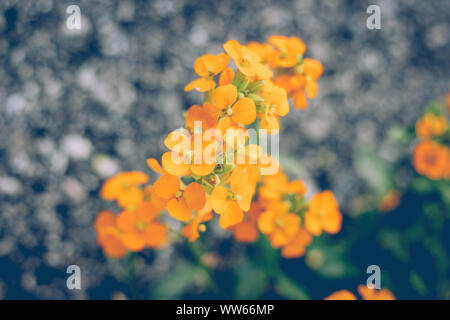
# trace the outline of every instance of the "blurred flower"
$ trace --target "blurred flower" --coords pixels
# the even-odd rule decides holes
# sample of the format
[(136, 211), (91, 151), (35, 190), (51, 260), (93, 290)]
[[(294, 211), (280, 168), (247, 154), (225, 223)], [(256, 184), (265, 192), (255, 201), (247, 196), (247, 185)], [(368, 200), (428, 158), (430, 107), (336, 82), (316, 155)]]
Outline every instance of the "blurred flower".
[(158, 212), (151, 202), (147, 201), (143, 201), (134, 211), (126, 210), (122, 211), (117, 218), (117, 226), (122, 233), (120, 238), (127, 249), (133, 251), (141, 251), (146, 245), (151, 248), (155, 248), (162, 244), (166, 237), (167, 231), (164, 225), (155, 220), (158, 216)]
[(312, 241), (312, 236), (306, 229), (301, 227), (288, 243), (283, 246), (281, 253), (284, 258), (298, 258), (302, 256), (305, 252), (306, 248)]
[(97, 233), (97, 242), (102, 248), (106, 256), (113, 258), (121, 258), (126, 254), (127, 250), (122, 241), (121, 240), (121, 233), (117, 227), (116, 216), (112, 212), (107, 210), (102, 210), (97, 216), (95, 220), (94, 228)]
[(325, 300), (357, 300), (356, 296), (354, 294), (347, 290), (341, 290), (333, 293), (329, 296), (324, 299)]
[(263, 210), (260, 205), (256, 202), (252, 202), (249, 212), (245, 216), (243, 221), (235, 225), (232, 230), (233, 231), (233, 235), (236, 241), (250, 243), (255, 242), (258, 238), (259, 232), (257, 228), (257, 222), (259, 217)]
[[(387, 289), (371, 289), (364, 285), (359, 285), (357, 289), (363, 300), (395, 300), (395, 298), (391, 291)], [(323, 300), (357, 300), (356, 296), (348, 290), (341, 290), (333, 293), (329, 296)]]
[(332, 192), (328, 190), (314, 195), (310, 202), (308, 211), (305, 214), (305, 226), (313, 235), (320, 235), (323, 230), (328, 233), (335, 234), (341, 229), (342, 217), (338, 207), (338, 204)]
[(119, 206), (126, 208), (130, 208), (135, 207), (141, 202), (143, 198), (143, 194), (138, 186), (149, 182), (149, 179), (147, 175), (141, 172), (135, 171), (130, 172), (124, 172), (120, 173), (113, 177), (107, 180), (102, 187), (101, 191), (101, 195), (103, 199), (108, 200), (117, 200)]
[(387, 289), (378, 289), (380, 290), (375, 289), (371, 289), (369, 288), (365, 285), (359, 285), (357, 289), (363, 300), (395, 300), (395, 298), (391, 291)]
[(289, 68), (295, 66), (306, 50), (306, 46), (304, 44), (301, 39), (294, 37), (288, 37), (280, 35), (272, 36), (267, 39), (272, 44), (278, 49), (276, 57), (277, 65), (284, 68)]
[(425, 140), (420, 142), (416, 145), (414, 149), (413, 158), (414, 166), (417, 172), (430, 178), (430, 179), (437, 180), (445, 178), (449, 176), (450, 170), (450, 153), (449, 148), (443, 145), (438, 144), (432, 141)]
[(269, 238), (273, 247), (278, 248), (288, 243), (298, 231), (300, 227), (300, 218), (298, 215), (288, 212), (288, 208), (286, 204), (282, 202), (274, 202), (269, 205), (266, 211), (261, 214), (258, 220), (258, 226), (262, 233), (266, 234)]
[(382, 212), (388, 212), (394, 210), (399, 205), (401, 198), (401, 194), (398, 190), (393, 190), (389, 192), (384, 196), (383, 197), (378, 205), (378, 210)]
[(417, 136), (423, 139), (427, 139), (435, 136), (439, 136), (443, 134), (447, 129), (448, 125), (447, 124), (447, 119), (442, 116), (438, 116), (431, 113), (426, 113), (423, 118), (417, 121), (416, 126), (416, 132)]

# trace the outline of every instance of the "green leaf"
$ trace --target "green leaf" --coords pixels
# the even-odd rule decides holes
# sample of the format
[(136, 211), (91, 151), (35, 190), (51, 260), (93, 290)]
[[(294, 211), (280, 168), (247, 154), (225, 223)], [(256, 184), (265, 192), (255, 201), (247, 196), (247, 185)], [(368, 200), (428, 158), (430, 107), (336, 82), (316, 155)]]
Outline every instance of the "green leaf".
[(415, 178), (412, 183), (413, 188), (418, 192), (424, 194), (432, 192), (434, 187), (434, 182), (431, 180), (427, 178), (422, 176), (419, 176)]
[(427, 294), (427, 290), (428, 291), (425, 283), (418, 273), (414, 271), (411, 271), (409, 276), (409, 280), (412, 286), (419, 295), (423, 296)]
[(236, 278), (235, 295), (237, 299), (249, 299), (251, 300), (259, 298), (263, 293), (267, 285), (268, 281), (268, 277), (262, 268), (258, 267), (254, 265), (248, 261), (244, 261), (243, 263), (237, 266), (236, 273)]
[(280, 163), (282, 167), (284, 172), (291, 176), (297, 177), (306, 170), (304, 168), (301, 164), (297, 158), (292, 157), (285, 154), (281, 154), (279, 158), (280, 158)]
[(400, 126), (393, 126), (388, 130), (387, 135), (389, 139), (398, 143), (402, 144), (406, 144), (412, 140), (415, 139), (415, 133), (414, 128), (407, 128)]
[(407, 249), (407, 243), (402, 239), (401, 235), (394, 231), (388, 230), (384, 230), (380, 232), (379, 241), (382, 247), (389, 251), (399, 260), (406, 263), (406, 262), (410, 261), (410, 257), (409, 253)]
[(200, 268), (190, 264), (179, 264), (172, 270), (159, 279), (156, 284), (152, 287), (151, 292), (152, 297), (159, 299), (173, 299), (178, 297), (190, 289), (194, 286), (200, 283), (206, 283), (206, 275), (204, 270)]
[(439, 101), (432, 101), (426, 106), (425, 113), (432, 113), (436, 115), (441, 115), (443, 111), (444, 107), (443, 103), (442, 103)]
[(352, 276), (356, 272), (356, 268), (351, 264), (347, 255), (345, 244), (334, 244), (328, 239), (321, 238), (323, 239), (315, 239), (308, 249), (306, 256), (306, 262), (309, 267), (317, 272), (325, 278), (344, 278)]
[(309, 298), (308, 294), (306, 292), (302, 286), (296, 283), (291, 279), (290, 279), (285, 276), (281, 276), (276, 279), (275, 288), (276, 292), (282, 296), (290, 299), (297, 300), (308, 300)]
[(392, 171), (390, 164), (386, 161), (378, 156), (375, 152), (368, 150), (361, 150), (357, 152), (355, 162), (355, 166), (358, 173), (360, 177), (364, 179), (368, 185), (376, 194), (379, 199), (395, 188)]

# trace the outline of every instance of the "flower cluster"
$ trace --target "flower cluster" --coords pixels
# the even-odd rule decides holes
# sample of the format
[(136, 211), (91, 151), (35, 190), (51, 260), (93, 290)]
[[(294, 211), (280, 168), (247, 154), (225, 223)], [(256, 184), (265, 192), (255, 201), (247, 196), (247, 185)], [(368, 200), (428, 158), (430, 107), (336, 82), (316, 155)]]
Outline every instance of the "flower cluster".
[(433, 180), (450, 179), (450, 132), (446, 115), (447, 111), (442, 108), (436, 107), (431, 110), (427, 111), (423, 117), (416, 122), (416, 135), (420, 140), (416, 145), (414, 149), (413, 160), (414, 166), (417, 172)]
[[(359, 285), (357, 289), (359, 294), (363, 300), (395, 300), (395, 298), (391, 291), (387, 289), (372, 289), (367, 286), (363, 285)], [(333, 293), (329, 296), (324, 299), (326, 300), (357, 300), (357, 297), (351, 292), (347, 290), (341, 290)]]
[[(272, 246), (280, 249), (283, 256), (287, 258), (301, 257), (314, 237), (324, 232), (335, 234), (341, 229), (342, 217), (336, 200), (331, 190), (316, 194), (308, 201), (305, 196), (306, 188), (301, 180), (290, 181), (283, 172), (276, 158), (267, 153), (261, 145), (259, 133), (252, 137), (250, 130), (262, 131), (269, 136), (279, 132), (279, 119), (289, 114), (289, 98), (297, 108), (306, 108), (306, 96), (313, 98), (317, 95), (317, 80), (324, 69), (319, 61), (303, 57), (306, 47), (300, 39), (293, 37), (271, 36), (266, 43), (250, 43), (245, 46), (232, 39), (223, 45), (225, 52), (215, 55), (208, 54), (195, 59), (194, 70), (199, 77), (184, 87), (186, 91), (196, 90), (204, 93), (205, 100), (203, 105), (193, 105), (186, 111), (184, 128), (169, 133), (163, 144), (170, 150), (162, 155), (161, 162), (153, 158), (147, 159), (148, 166), (161, 176), (150, 186), (148, 176), (140, 172), (124, 172), (104, 182), (101, 193), (103, 199), (116, 200), (122, 211), (116, 216), (108, 211), (99, 212), (95, 225), (99, 243), (107, 256), (115, 258), (121, 257), (128, 251), (139, 251), (146, 247), (157, 248), (169, 242), (168, 231), (177, 232), (170, 223), (162, 224), (159, 220), (164, 213), (184, 224), (180, 234), (190, 241), (195, 241), (207, 228), (207, 223), (217, 215), (222, 228), (230, 231), (238, 242), (255, 242), (261, 234), (269, 239)], [(235, 69), (229, 67), (230, 60), (234, 61)]]

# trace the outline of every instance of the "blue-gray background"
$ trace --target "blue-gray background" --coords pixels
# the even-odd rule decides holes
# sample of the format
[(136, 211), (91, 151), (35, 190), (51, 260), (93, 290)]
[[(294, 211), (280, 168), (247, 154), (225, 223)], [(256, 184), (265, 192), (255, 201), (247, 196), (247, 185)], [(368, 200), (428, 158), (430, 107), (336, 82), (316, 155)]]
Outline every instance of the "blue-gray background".
[[(106, 261), (96, 243), (93, 223), (96, 213), (106, 206), (98, 194), (102, 181), (120, 170), (148, 170), (144, 161), (149, 156), (158, 157), (163, 152), (162, 137), (182, 124), (182, 110), (201, 101), (201, 94), (183, 92), (184, 85), (195, 78), (192, 66), (196, 57), (206, 53), (218, 53), (226, 40), (235, 39), (243, 43), (253, 40), (264, 41), (269, 35), (280, 34), (302, 37), (307, 46), (307, 55), (321, 60), (326, 71), (319, 82), (319, 96), (303, 111), (293, 111), (282, 121), (281, 152), (302, 163), (301, 176), (307, 178), (313, 187), (333, 189), (345, 213), (351, 211), (351, 202), (366, 188), (353, 165), (354, 149), (362, 146), (371, 148), (389, 161), (399, 157), (398, 151), (385, 135), (391, 125), (412, 125), (429, 100), (445, 94), (450, 87), (449, 30), (450, 0), (368, 1), (335, 0), (331, 1), (195, 1), (175, 0), (143, 1), (135, 0), (111, 1), (1, 0), (0, 5), (0, 298), (106, 298), (128, 296), (127, 287), (114, 276), (122, 272), (127, 263)], [(181, 261), (177, 247), (158, 253), (145, 253), (152, 263), (138, 274), (138, 282), (150, 284)], [(66, 267), (71, 264), (80, 265), (83, 275), (82, 291), (68, 291), (65, 284)], [(71, 4), (80, 5), (83, 28), (79, 31), (66, 29), (66, 7)], [(368, 30), (366, 9), (371, 3), (381, 6), (382, 30)], [(242, 245), (232, 243), (225, 249), (239, 256)]]

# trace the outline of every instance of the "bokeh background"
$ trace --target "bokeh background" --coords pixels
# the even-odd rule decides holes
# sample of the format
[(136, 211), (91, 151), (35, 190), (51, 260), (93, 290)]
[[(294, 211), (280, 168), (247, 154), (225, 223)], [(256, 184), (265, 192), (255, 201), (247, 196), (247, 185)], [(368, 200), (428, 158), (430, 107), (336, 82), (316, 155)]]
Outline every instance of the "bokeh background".
[[(269, 35), (280, 34), (301, 37), (308, 47), (306, 55), (321, 60), (326, 71), (319, 82), (319, 94), (306, 111), (293, 111), (283, 119), (280, 146), (288, 173), (306, 180), (310, 190), (331, 189), (336, 195), (345, 217), (342, 235), (328, 238), (329, 244), (344, 244), (327, 253), (325, 257), (340, 256), (336, 264), (327, 264), (331, 272), (313, 270), (319, 255), (283, 262), (283, 268), (303, 285), (311, 298), (320, 299), (339, 289), (355, 290), (358, 284), (365, 283), (367, 265), (377, 264), (389, 275), (382, 278), (398, 298), (445, 298), (450, 290), (448, 266), (448, 236), (441, 241), (447, 262), (438, 280), (426, 249), (408, 260), (395, 260), (396, 255), (383, 250), (375, 240), (378, 231), (368, 230), (364, 239), (346, 260), (339, 254), (360, 228), (351, 220), (364, 210), (371, 191), (366, 179), (367, 167), (357, 165), (356, 156), (362, 149), (369, 150), (385, 161), (394, 162), (411, 154), (411, 148), (399, 148), (390, 136), (391, 128), (412, 126), (431, 99), (444, 96), (450, 88), (450, 2), (441, 0), (365, 1), (338, 0), (252, 1), (125, 0), (121, 1), (1, 0), (0, 5), (0, 299), (25, 299), (196, 298), (212, 297), (202, 287), (202, 277), (191, 276), (182, 244), (157, 252), (147, 251), (131, 262), (106, 260), (96, 242), (93, 222), (97, 212), (109, 206), (98, 197), (102, 181), (122, 170), (142, 170), (150, 174), (144, 159), (160, 156), (164, 150), (162, 137), (182, 124), (182, 111), (202, 98), (201, 94), (184, 92), (183, 87), (195, 77), (192, 66), (196, 57), (206, 53), (218, 53), (226, 40), (235, 39), (241, 42), (264, 41)], [(253, 248), (231, 241), (229, 234), (213, 228), (211, 239), (212, 252), (219, 256), (216, 276), (227, 292), (230, 275), (240, 271), (241, 279), (248, 279), (242, 261)], [(401, 228), (412, 207), (406, 206), (391, 219), (377, 220), (371, 215), (364, 224), (382, 231), (386, 223)], [(82, 290), (68, 290), (66, 286), (66, 267), (71, 264), (80, 265), (82, 274)], [(66, 29), (66, 7), (72, 4), (80, 5), (82, 17), (82, 30)], [(381, 6), (381, 30), (366, 29), (367, 8), (371, 3)], [(235, 296), (273, 298), (282, 297), (262, 279), (260, 293), (244, 288)], [(413, 173), (405, 168), (396, 178), (400, 185)], [(443, 283), (444, 289), (435, 290), (436, 282)], [(392, 233), (385, 243), (392, 244)]]

